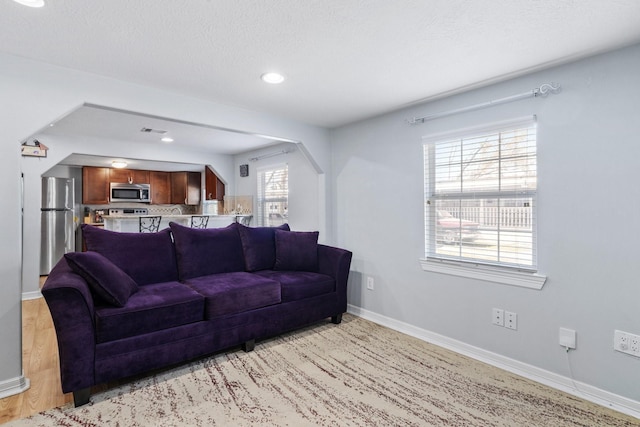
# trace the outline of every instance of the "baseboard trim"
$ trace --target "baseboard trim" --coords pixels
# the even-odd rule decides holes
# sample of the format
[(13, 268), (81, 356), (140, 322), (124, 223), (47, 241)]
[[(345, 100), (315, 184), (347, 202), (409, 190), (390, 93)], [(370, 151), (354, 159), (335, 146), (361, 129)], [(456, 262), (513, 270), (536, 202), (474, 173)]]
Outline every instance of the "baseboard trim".
[(0, 399), (21, 393), (29, 389), (30, 387), (30, 380), (22, 375), (21, 376), (4, 381), (0, 381)]
[(606, 391), (582, 382), (574, 381), (570, 378), (488, 351), (409, 324), (353, 305), (348, 305), (348, 312), (357, 316), (397, 331), (456, 352), (559, 390), (597, 404), (640, 419), (640, 402)]
[(40, 298), (44, 297), (43, 296), (40, 290), (37, 291), (25, 292), (22, 293), (22, 300), (24, 301), (28, 300), (32, 300)]

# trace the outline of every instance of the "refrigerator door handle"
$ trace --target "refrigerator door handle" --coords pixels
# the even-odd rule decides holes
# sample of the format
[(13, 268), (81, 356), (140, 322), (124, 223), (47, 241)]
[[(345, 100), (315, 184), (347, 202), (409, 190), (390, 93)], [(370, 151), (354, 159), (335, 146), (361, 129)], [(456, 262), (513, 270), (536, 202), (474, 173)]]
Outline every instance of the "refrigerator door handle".
[(66, 211), (66, 219), (65, 223), (66, 227), (65, 238), (65, 253), (73, 252), (75, 249), (75, 243), (74, 220), (74, 215), (73, 211)]

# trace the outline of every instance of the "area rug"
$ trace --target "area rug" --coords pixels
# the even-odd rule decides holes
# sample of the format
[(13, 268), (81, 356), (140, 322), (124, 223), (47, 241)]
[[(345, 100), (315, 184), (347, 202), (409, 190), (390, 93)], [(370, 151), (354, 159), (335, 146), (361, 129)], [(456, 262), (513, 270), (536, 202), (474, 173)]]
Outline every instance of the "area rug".
[(93, 394), (90, 404), (77, 408), (70, 406), (47, 411), (7, 425), (16, 426), (375, 426), (637, 426), (640, 421), (471, 359), (351, 315), (345, 315), (342, 324), (334, 325), (327, 322), (258, 343), (254, 352), (247, 353), (236, 349), (151, 375)]

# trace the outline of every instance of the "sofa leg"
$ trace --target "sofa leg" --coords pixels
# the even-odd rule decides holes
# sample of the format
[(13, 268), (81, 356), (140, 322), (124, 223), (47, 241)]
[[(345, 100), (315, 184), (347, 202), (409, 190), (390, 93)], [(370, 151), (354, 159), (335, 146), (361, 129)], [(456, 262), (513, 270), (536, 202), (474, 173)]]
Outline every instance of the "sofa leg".
[(91, 391), (90, 387), (82, 389), (73, 392), (74, 404), (75, 408), (86, 404), (89, 403), (90, 397), (90, 391)]
[(243, 351), (248, 352), (250, 352), (254, 350), (255, 346), (255, 339), (251, 339), (251, 340), (244, 342), (241, 347), (242, 347)]
[(331, 317), (331, 322), (334, 324), (340, 324), (342, 320), (342, 313), (339, 314)]

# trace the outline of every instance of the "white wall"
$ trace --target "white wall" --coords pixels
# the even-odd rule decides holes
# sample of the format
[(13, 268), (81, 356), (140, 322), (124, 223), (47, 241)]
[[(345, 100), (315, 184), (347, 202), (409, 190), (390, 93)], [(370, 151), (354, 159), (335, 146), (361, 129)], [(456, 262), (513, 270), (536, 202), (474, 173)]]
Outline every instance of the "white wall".
[[(315, 161), (325, 170), (329, 169), (330, 157), (327, 130), (265, 114), (213, 103), (151, 88), (53, 66), (0, 53), (0, 92), (4, 101), (0, 104), (0, 119), (3, 139), (0, 143), (0, 159), (2, 159), (0, 195), (3, 201), (0, 249), (0, 276), (2, 280), (0, 287), (0, 388), (0, 394), (14, 391), (24, 384), (21, 365), (20, 316), (22, 287), (21, 282), (21, 167), (26, 171), (25, 189), (39, 188), (40, 175), (71, 152), (112, 155), (119, 151), (115, 143), (113, 147), (94, 145), (89, 141), (76, 141), (67, 145), (62, 140), (52, 143), (47, 158), (31, 163), (23, 162), (20, 155), (20, 143), (52, 121), (85, 103), (89, 103), (121, 109), (278, 137), (304, 142)], [(31, 225), (39, 223), (39, 199), (34, 200), (30, 192), (25, 201), (25, 214), (29, 227), (25, 227), (25, 249), (33, 250), (33, 243), (40, 238)], [(134, 151), (143, 158), (153, 158), (150, 150), (127, 147), (127, 153)], [(157, 160), (176, 161), (177, 153), (160, 154)], [(185, 161), (192, 162), (193, 156), (183, 154)], [(31, 277), (24, 286), (33, 286)], [(325, 210), (320, 216), (328, 216)], [(32, 266), (26, 271), (34, 271)], [(323, 225), (330, 229), (324, 220)]]
[[(250, 195), (254, 197), (254, 213), (256, 212), (257, 190), (257, 169), (274, 165), (287, 164), (289, 175), (289, 187), (288, 222), (292, 230), (301, 231), (314, 231), (323, 229), (320, 214), (322, 210), (320, 181), (325, 178), (324, 174), (319, 173), (306, 156), (300, 144), (287, 143), (273, 146), (235, 156), (235, 195)], [(241, 164), (249, 164), (249, 177), (239, 177), (239, 168)], [(288, 150), (287, 154), (272, 156), (255, 161), (249, 160), (256, 157), (275, 153)], [(319, 237), (319, 241), (324, 242), (328, 241), (324, 230)], [(257, 225), (254, 218), (252, 226)]]
[[(612, 350), (614, 328), (640, 334), (640, 269), (638, 239), (640, 235), (640, 193), (638, 189), (640, 162), (640, 45), (625, 49), (367, 120), (332, 130), (332, 188), (336, 244), (354, 252), (348, 302), (357, 307), (569, 378), (568, 359), (576, 380), (636, 402), (640, 401), (640, 360)], [(539, 291), (421, 271), (418, 259), (424, 256), (422, 136), (531, 114), (538, 116), (539, 231), (538, 254), (540, 272), (548, 275), (547, 284)], [(544, 98), (534, 98), (414, 125), (404, 123), (407, 118), (454, 109), (524, 92), (552, 81), (562, 84), (562, 93)], [(492, 306), (518, 313), (518, 331), (491, 325)], [(578, 348), (568, 354), (558, 343), (559, 326), (577, 330)], [(361, 285), (366, 275), (375, 278), (375, 291), (368, 291)]]

